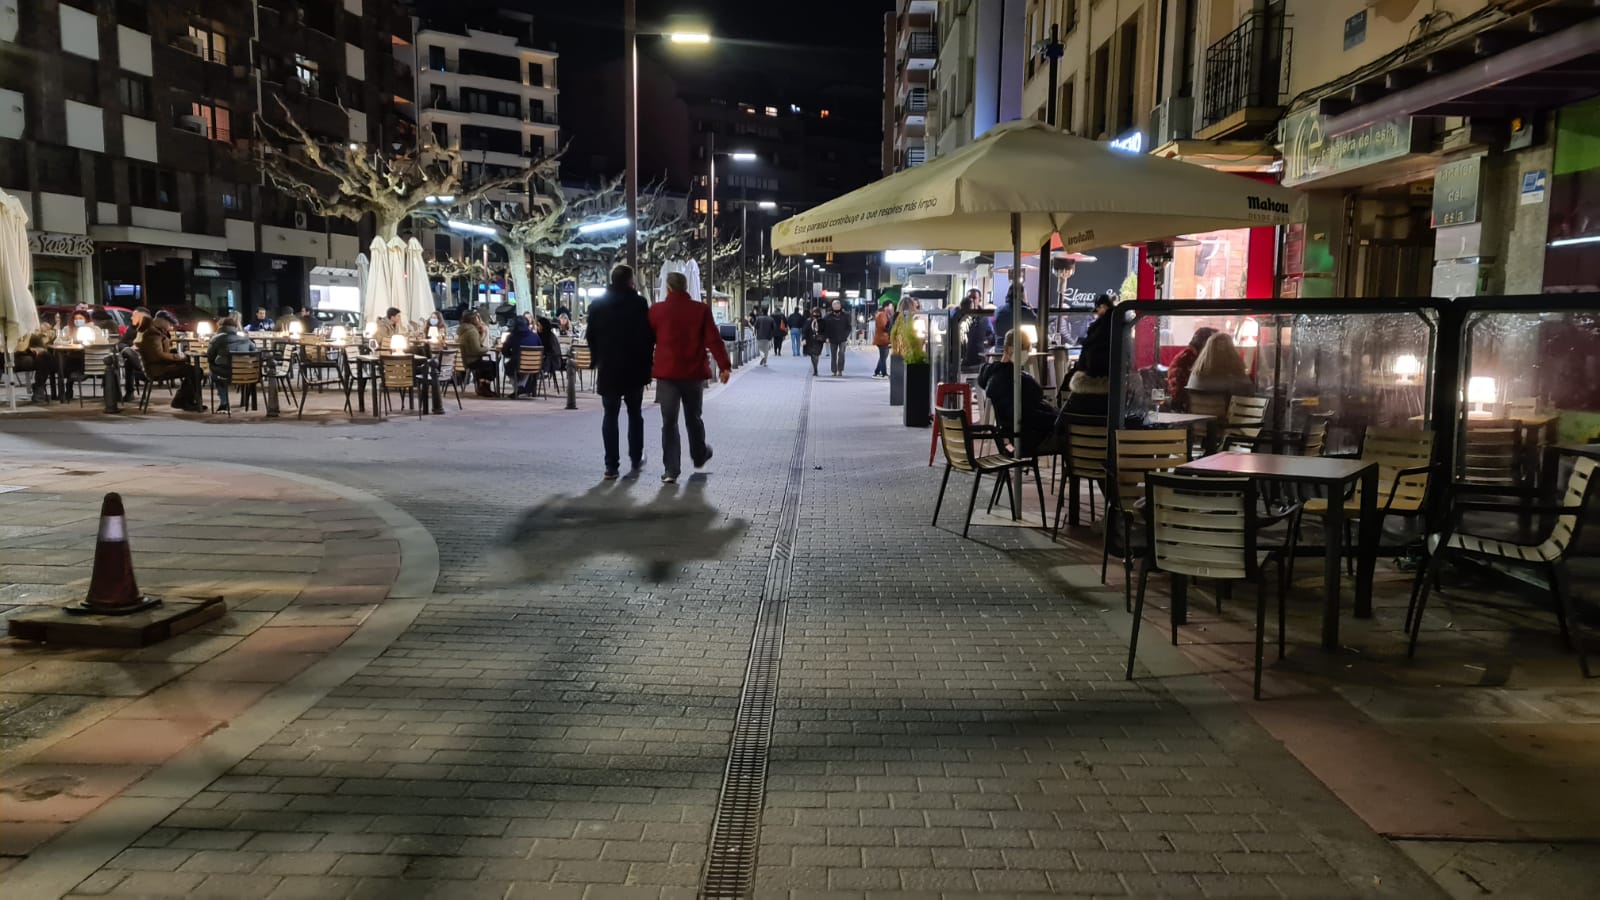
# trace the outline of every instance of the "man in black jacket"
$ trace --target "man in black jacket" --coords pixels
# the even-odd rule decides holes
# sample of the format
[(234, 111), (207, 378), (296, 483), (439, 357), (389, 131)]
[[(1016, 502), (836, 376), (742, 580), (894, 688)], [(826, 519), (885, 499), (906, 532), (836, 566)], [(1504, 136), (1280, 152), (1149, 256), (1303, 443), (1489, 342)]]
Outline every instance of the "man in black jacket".
[(823, 319), (822, 328), (830, 346), (832, 374), (837, 377), (843, 377), (847, 343), (853, 330), (850, 314), (844, 310), (841, 301), (834, 300), (830, 311)]
[(586, 337), (597, 372), (596, 386), (603, 403), (602, 436), (604, 447), (604, 477), (608, 480), (618, 478), (620, 462), (618, 416), (623, 403), (627, 405), (629, 458), (634, 472), (640, 471), (644, 462), (644, 426), (642, 414), (643, 389), (651, 380), (655, 339), (649, 320), (649, 305), (634, 287), (634, 270), (626, 264), (612, 269), (609, 286), (603, 296), (592, 303), (589, 310)]
[(802, 342), (807, 318), (801, 308), (797, 307), (787, 318), (787, 323), (789, 330), (789, 338), (791, 343), (792, 355), (798, 358), (802, 355)]
[(773, 341), (778, 331), (776, 320), (763, 311), (757, 309), (754, 321), (754, 328), (761, 357), (760, 365), (764, 367), (768, 362), (768, 356), (772, 348)]

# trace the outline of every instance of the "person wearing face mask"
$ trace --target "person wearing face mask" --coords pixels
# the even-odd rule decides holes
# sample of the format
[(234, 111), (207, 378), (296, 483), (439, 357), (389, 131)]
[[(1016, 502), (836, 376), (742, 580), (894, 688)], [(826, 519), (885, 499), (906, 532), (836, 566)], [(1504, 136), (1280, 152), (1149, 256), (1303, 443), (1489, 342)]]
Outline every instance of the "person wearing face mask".
[(843, 309), (842, 301), (834, 300), (830, 311), (823, 319), (822, 327), (830, 348), (832, 375), (836, 377), (843, 377), (848, 342), (853, 329), (850, 314)]
[(423, 331), (425, 337), (428, 333), (428, 329), (437, 329), (436, 334), (439, 340), (444, 340), (448, 335), (447, 323), (440, 312), (436, 310), (429, 315), (424, 324)]

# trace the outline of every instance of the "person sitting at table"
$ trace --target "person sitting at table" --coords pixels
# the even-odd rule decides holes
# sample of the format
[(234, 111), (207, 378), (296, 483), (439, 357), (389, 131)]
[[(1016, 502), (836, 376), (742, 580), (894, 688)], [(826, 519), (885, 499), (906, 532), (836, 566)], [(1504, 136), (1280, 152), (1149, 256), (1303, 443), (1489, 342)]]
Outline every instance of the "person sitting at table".
[(1254, 396), (1255, 385), (1231, 336), (1225, 332), (1218, 332), (1208, 338), (1195, 363), (1186, 385), (1186, 390)]
[(528, 392), (536, 383), (531, 386), (525, 382), (519, 373), (520, 357), (522, 349), (540, 348), (542, 344), (538, 335), (533, 329), (526, 315), (515, 315), (510, 320), (503, 346), (506, 376), (514, 383), (513, 396)]
[(1211, 336), (1218, 332), (1216, 328), (1205, 326), (1196, 329), (1186, 347), (1172, 361), (1169, 366), (1166, 379), (1170, 407), (1173, 412), (1188, 412), (1187, 384), (1200, 353)]
[[(1015, 424), (1013, 400), (1015, 372), (1019, 371), (1013, 360), (1015, 348), (1020, 344), (1020, 356), (1025, 359), (1031, 350), (1031, 339), (1021, 329), (1012, 329), (1004, 337), (1004, 351), (1000, 361), (987, 364), (979, 374), (978, 384), (993, 407), (996, 422), (1003, 431), (1011, 431)], [(1042, 388), (1029, 372), (1022, 368), (1021, 398), (1022, 402), (1021, 441), (1023, 454), (1031, 456), (1049, 449), (1057, 412), (1044, 398)]]
[(564, 358), (561, 351), (561, 345), (556, 325), (547, 317), (540, 316), (535, 319), (541, 346), (545, 349), (542, 369), (543, 373), (556, 373), (564, 370)]
[(477, 311), (469, 310), (462, 314), (456, 334), (463, 370), (475, 377), (477, 394), (482, 397), (497, 397), (494, 385), (496, 374), (494, 362), (488, 356), (486, 347), (487, 329)]
[(391, 340), (395, 335), (406, 336), (406, 330), (402, 318), (401, 312), (398, 308), (390, 307), (376, 324), (374, 339), (379, 352), (389, 352)]
[(148, 321), (138, 338), (137, 346), (146, 377), (155, 381), (171, 379), (178, 379), (180, 386), (171, 403), (172, 408), (192, 412), (206, 412), (206, 407), (200, 401), (199, 368), (191, 363), (177, 350), (174, 338), (176, 318), (170, 313), (163, 309)]
[(229, 387), (231, 383), (231, 370), (232, 354), (253, 352), (258, 349), (252, 341), (241, 333), (238, 316), (230, 315), (220, 320), (219, 331), (211, 338), (206, 351), (206, 357), (210, 365), (212, 380), (219, 390), (218, 412), (226, 412), (229, 408)]
[(276, 326), (272, 318), (270, 317), (266, 308), (263, 307), (256, 310), (255, 318), (244, 328), (245, 331), (252, 332), (273, 332)]
[(1114, 318), (1112, 314), (1115, 304), (1115, 294), (1108, 290), (1097, 299), (1095, 309), (1096, 317), (1087, 328), (1080, 344), (1080, 354), (1064, 385), (1068, 395), (1062, 411), (1074, 415), (1107, 416), (1109, 408), (1109, 372), (1111, 364), (1111, 350), (1110, 345)]
[(48, 322), (41, 318), (39, 327), (19, 340), (13, 360), (17, 372), (34, 372), (32, 403), (43, 405), (48, 401), (48, 382), (51, 375), (57, 373), (57, 358), (51, 349), (57, 334), (56, 329)]
[(152, 317), (148, 308), (140, 306), (134, 309), (131, 315), (131, 323), (119, 336), (114, 348), (115, 355), (121, 360), (122, 372), (123, 402), (133, 401), (138, 381), (142, 378), (143, 370), (137, 347), (137, 341), (141, 332), (147, 327)]
[(280, 308), (278, 317), (274, 324), (274, 330), (281, 333), (286, 333), (290, 331), (290, 324), (297, 322), (301, 322), (302, 326), (304, 324), (293, 308), (289, 306), (284, 306)]

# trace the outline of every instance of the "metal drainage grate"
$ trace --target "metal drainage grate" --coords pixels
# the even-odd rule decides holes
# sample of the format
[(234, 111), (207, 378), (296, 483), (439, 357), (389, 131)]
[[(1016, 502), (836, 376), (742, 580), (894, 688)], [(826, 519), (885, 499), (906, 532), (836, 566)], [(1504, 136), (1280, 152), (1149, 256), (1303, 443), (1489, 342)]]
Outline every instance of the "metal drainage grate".
[(752, 893), (764, 799), (790, 580), (804, 466), (812, 380), (807, 380), (783, 499), (782, 512), (757, 613), (751, 650), (702, 878), (701, 898), (746, 898)]

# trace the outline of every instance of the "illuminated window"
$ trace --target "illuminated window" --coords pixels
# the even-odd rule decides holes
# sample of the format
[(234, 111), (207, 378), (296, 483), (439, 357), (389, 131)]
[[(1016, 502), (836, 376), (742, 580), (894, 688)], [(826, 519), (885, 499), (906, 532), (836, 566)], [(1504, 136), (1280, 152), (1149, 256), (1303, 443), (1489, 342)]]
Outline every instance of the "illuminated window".
[(771, 117), (775, 117), (779, 114), (777, 108), (772, 106), (768, 106), (764, 108), (766, 116)]
[(208, 135), (214, 140), (226, 143), (231, 142), (231, 119), (230, 110), (225, 106), (193, 102), (190, 105), (190, 114), (205, 123)]
[(830, 111), (826, 109), (821, 109), (819, 115), (820, 118), (825, 119), (829, 118), (830, 114)]

